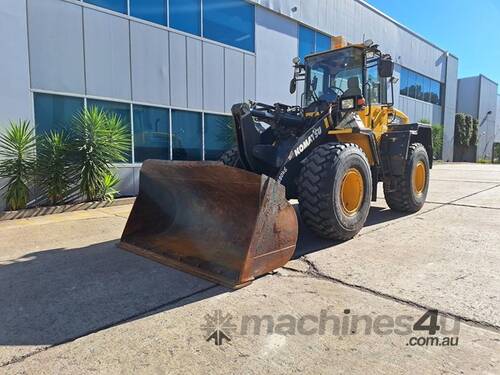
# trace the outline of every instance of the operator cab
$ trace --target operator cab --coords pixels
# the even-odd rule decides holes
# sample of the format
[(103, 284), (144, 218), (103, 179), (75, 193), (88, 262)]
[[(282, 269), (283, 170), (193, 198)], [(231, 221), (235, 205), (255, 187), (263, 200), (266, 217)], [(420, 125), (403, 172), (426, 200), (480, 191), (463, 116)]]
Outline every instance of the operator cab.
[(306, 56), (304, 64), (300, 64), (299, 58), (294, 59), (295, 73), (290, 85), (290, 93), (295, 92), (296, 81), (301, 80), (305, 81), (305, 88), (302, 97), (302, 105), (305, 113), (316, 112), (321, 112), (332, 104), (340, 111), (357, 111), (373, 104), (392, 106), (392, 101), (388, 102), (387, 93), (388, 83), (391, 83), (391, 95), (392, 97), (393, 69), (393, 64), (389, 55), (382, 55), (376, 46), (369, 41), (363, 45), (353, 45), (329, 51)]

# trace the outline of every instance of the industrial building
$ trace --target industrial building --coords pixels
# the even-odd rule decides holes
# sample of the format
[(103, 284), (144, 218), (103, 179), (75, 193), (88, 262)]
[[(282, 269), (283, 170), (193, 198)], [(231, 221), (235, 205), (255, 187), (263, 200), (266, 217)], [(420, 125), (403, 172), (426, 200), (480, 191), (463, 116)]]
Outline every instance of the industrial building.
[(395, 106), (408, 114), (412, 121), (427, 120), (432, 123), (444, 125), (444, 160), (453, 161), (454, 118), (457, 111), (469, 112), (483, 121), (478, 148), (478, 158), (491, 158), (492, 139), (499, 140), (496, 84), (483, 76), (457, 80), (458, 58), (361, 0), (81, 0), (3, 0), (0, 12), (0, 46), (3, 57), (0, 72), (0, 127), (7, 127), (9, 120), (30, 119), (38, 133), (67, 125), (75, 113), (84, 106), (98, 106), (119, 114), (130, 126), (132, 144), (129, 163), (118, 165), (122, 182), (120, 189), (123, 194), (136, 194), (141, 162), (148, 158), (204, 160), (217, 159), (231, 141), (225, 134), (231, 121), (230, 110), (232, 104), (250, 99), (269, 103), (280, 102), (287, 104), (300, 103), (300, 94), (289, 94), (289, 82), (292, 75), (292, 57), (330, 49), (332, 36), (341, 35), (353, 43), (371, 39), (392, 56), (396, 64)]

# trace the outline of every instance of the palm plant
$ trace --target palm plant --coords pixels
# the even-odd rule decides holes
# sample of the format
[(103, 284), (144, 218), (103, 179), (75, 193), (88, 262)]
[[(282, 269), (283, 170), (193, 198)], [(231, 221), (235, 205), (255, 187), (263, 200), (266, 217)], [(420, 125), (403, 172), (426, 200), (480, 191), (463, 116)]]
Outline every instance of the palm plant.
[(236, 138), (234, 121), (232, 117), (225, 116), (223, 117), (221, 116), (216, 119), (217, 133), (216, 137), (217, 141), (224, 145), (225, 148), (228, 149), (232, 147), (232, 146), (236, 144)]
[(7, 183), (1, 189), (5, 189), (4, 196), (8, 208), (12, 210), (16, 210), (25, 208), (29, 202), (30, 192), (30, 185), (32, 181), (33, 175), (35, 155), (34, 151), (35, 145), (35, 139), (34, 132), (30, 125), (29, 121), (10, 122), (10, 127), (5, 133), (0, 135), (0, 177), (7, 178)]
[(120, 192), (114, 188), (118, 185), (120, 181), (118, 177), (113, 173), (112, 172), (104, 176), (103, 181), (103, 186), (102, 195), (99, 199), (109, 202), (113, 202), (115, 198), (119, 193)]
[(75, 116), (72, 131), (72, 148), (74, 151), (74, 156), (73, 160), (75, 171), (80, 177), (79, 189), (81, 194), (88, 200), (96, 200), (103, 199), (103, 193), (106, 189), (104, 182), (108, 175), (112, 174), (111, 170), (114, 162), (126, 162), (130, 144), (129, 133), (121, 118), (113, 114), (109, 115), (104, 111), (95, 107), (89, 109), (85, 108), (79, 114)]
[(69, 156), (70, 152), (68, 135), (62, 131), (60, 132), (52, 132), (44, 134), (37, 140), (37, 156), (36, 171), (37, 187), (42, 199), (48, 199), (49, 203), (54, 205), (63, 202), (70, 192), (70, 186), (75, 177), (71, 167), (72, 165)]

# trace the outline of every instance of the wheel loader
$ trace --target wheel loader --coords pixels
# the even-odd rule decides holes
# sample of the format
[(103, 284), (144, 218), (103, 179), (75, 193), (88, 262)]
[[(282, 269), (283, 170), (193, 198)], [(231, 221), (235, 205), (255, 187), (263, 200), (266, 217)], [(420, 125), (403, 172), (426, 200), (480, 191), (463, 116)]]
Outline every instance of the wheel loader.
[(284, 265), (292, 256), (296, 246), (298, 227), (296, 213), (289, 200), (298, 199), (298, 211), (303, 223), (319, 236), (335, 240), (350, 240), (361, 230), (368, 216), (371, 201), (376, 201), (378, 183), (382, 182), (385, 199), (391, 209), (409, 213), (418, 211), (425, 203), (429, 182), (429, 170), (432, 166), (431, 126), (425, 124), (411, 123), (406, 115), (393, 107), (394, 64), (389, 54), (383, 54), (371, 40), (360, 44), (343, 45), (329, 51), (308, 55), (302, 63), (297, 57), (293, 61), (294, 73), (290, 85), (290, 93), (295, 94), (298, 84), (302, 86), (301, 105), (267, 104), (252, 102), (236, 104), (232, 107), (237, 145), (223, 155), (220, 162), (146, 160), (141, 169), (139, 193), (121, 239), (120, 247), (160, 262), (234, 288), (245, 286), (257, 277)]

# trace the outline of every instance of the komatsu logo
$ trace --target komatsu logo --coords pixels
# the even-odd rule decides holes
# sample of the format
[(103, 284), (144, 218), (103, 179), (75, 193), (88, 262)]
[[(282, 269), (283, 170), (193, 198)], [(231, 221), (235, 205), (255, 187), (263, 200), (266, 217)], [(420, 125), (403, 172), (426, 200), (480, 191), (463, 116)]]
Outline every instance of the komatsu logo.
[(287, 171), (287, 169), (285, 166), (284, 168), (279, 175), (277, 180), (280, 184)]
[(294, 154), (296, 158), (315, 141), (322, 133), (322, 128), (316, 128), (312, 130), (312, 134), (307, 137), (295, 150), (294, 148)]

